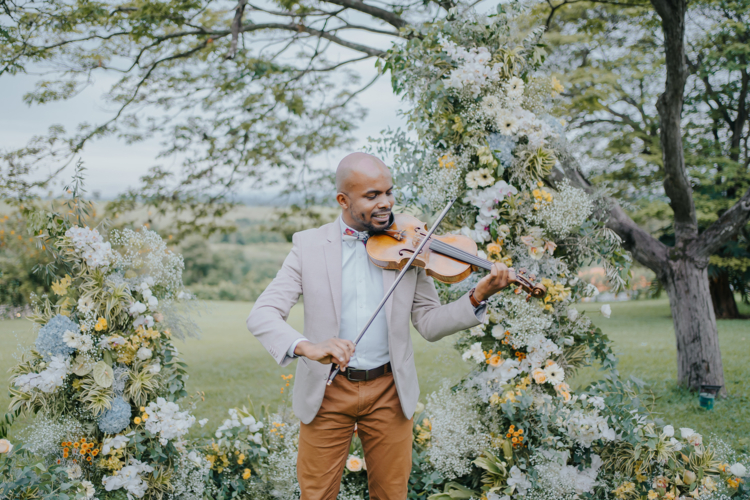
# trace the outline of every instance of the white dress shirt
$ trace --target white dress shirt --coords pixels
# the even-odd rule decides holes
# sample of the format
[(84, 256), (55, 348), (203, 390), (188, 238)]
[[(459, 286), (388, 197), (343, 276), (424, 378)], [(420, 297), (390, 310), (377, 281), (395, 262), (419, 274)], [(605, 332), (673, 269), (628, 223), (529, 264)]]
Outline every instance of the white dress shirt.
[[(382, 269), (373, 264), (369, 258), (364, 243), (358, 240), (346, 241), (342, 240), (342, 304), (339, 334), (339, 338), (354, 341), (384, 296)], [(388, 327), (384, 307), (376, 317), (356, 347), (354, 355), (350, 358), (349, 367), (357, 369), (370, 369), (378, 367), (390, 361), (388, 339)], [(298, 357), (294, 352), (297, 345), (309, 339), (302, 338), (293, 342), (287, 352), (290, 357)], [(482, 304), (475, 309), (478, 320), (482, 321), (486, 304)], [(339, 217), (341, 236), (347, 228), (352, 229)]]

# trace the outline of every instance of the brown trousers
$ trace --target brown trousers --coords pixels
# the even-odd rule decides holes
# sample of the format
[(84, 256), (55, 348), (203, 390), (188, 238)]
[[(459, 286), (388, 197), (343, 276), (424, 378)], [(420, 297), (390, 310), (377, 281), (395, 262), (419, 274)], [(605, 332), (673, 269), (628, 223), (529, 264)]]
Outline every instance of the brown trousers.
[(301, 500), (335, 500), (338, 494), (355, 424), (364, 450), (364, 456), (368, 477), (369, 492), (371, 500), (406, 500), (412, 457), (412, 419), (405, 419), (391, 372), (369, 381), (349, 381), (343, 373), (335, 378), (331, 386), (327, 387), (321, 407), (311, 424), (301, 424), (297, 465), (297, 473), (301, 491)]

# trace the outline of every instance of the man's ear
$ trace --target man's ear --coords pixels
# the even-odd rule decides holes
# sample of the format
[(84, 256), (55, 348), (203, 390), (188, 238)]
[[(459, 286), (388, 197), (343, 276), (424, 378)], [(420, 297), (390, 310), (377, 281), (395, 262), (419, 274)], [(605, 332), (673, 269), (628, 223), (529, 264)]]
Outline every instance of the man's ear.
[(349, 207), (349, 201), (347, 196), (343, 193), (339, 192), (336, 196), (336, 199), (340, 206), (344, 209), (348, 209)]

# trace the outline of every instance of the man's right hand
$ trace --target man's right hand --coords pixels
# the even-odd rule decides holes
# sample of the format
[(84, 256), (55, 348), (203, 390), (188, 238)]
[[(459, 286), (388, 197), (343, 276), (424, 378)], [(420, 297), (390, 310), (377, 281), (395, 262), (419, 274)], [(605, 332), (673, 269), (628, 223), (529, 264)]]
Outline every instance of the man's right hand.
[(299, 343), (295, 348), (294, 353), (312, 360), (325, 364), (333, 363), (339, 365), (342, 371), (347, 367), (351, 357), (354, 354), (355, 346), (352, 341), (336, 338), (332, 338), (322, 342), (316, 343), (305, 341)]

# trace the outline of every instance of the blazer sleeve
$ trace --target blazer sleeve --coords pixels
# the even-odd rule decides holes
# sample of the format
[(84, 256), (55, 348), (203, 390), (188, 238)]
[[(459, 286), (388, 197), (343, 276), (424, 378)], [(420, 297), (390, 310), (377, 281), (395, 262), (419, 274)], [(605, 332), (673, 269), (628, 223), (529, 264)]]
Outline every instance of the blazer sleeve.
[(433, 342), (452, 334), (472, 327), (481, 323), (486, 313), (484, 309), (480, 311), (474, 308), (467, 293), (455, 301), (444, 305), (441, 303), (434, 284), (433, 278), (429, 277), (423, 269), (418, 268), (417, 281), (411, 313), (412, 322), (417, 331), (427, 340)]
[(256, 301), (246, 321), (249, 330), (281, 366), (287, 366), (293, 359), (287, 355), (288, 348), (298, 339), (304, 339), (303, 335), (297, 331), (286, 322), (291, 308), (297, 303), (302, 292), (300, 249), (295, 235), (293, 239), (294, 245), (276, 276)]

